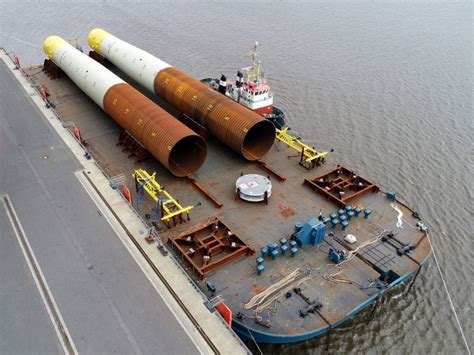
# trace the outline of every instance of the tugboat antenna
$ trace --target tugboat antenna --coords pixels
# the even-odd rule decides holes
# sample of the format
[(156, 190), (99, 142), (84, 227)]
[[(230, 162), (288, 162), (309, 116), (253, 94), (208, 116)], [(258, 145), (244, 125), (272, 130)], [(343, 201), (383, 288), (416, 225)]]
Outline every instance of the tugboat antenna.
[(254, 77), (254, 81), (257, 82), (260, 80), (260, 61), (257, 60), (257, 50), (260, 45), (258, 41), (256, 41), (250, 56), (252, 60), (252, 73)]

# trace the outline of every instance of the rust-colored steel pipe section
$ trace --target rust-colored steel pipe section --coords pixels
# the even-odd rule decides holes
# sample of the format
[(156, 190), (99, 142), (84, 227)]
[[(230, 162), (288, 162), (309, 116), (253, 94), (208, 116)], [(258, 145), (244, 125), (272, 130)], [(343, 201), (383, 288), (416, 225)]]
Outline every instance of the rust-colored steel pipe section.
[(241, 154), (248, 160), (256, 160), (261, 158), (270, 150), (275, 138), (275, 127), (271, 122), (222, 94), (210, 88), (204, 84), (146, 52), (120, 39), (101, 29), (95, 29), (89, 33), (88, 40), (90, 47), (103, 56), (138, 82), (183, 113), (198, 122), (207, 129), (222, 142)]
[(43, 47), (45, 52), (53, 62), (57, 65), (95, 102), (121, 126), (140, 142), (143, 146), (175, 176), (183, 177), (196, 171), (203, 163), (207, 154), (207, 147), (205, 141), (198, 135), (138, 91), (98, 63), (73, 47), (61, 38), (56, 36), (50, 36), (45, 40)]

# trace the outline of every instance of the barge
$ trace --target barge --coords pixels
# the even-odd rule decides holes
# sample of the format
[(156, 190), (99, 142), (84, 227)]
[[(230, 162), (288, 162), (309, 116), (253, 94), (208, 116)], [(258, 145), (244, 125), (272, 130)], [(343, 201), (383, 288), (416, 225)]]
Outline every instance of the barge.
[[(414, 277), (426, 262), (432, 250), (426, 237), (427, 228), (418, 214), (390, 191), (383, 191), (378, 184), (365, 178), (356, 167), (343, 166), (331, 160), (327, 151), (308, 146), (283, 127), (275, 127), (275, 137), (267, 149), (258, 149), (258, 158), (238, 148), (229, 137), (223, 136), (183, 109), (179, 110), (173, 104), (183, 89), (178, 85), (169, 93), (160, 96), (149, 78), (139, 81), (149, 71), (158, 78), (160, 72), (171, 67), (165, 63), (159, 68), (153, 67), (153, 56), (101, 30), (95, 30), (88, 36), (92, 49), (89, 56), (139, 91), (202, 137), (207, 147), (207, 156), (194, 171), (178, 176), (150, 153), (141, 142), (97, 105), (61, 68), (61, 63), (54, 60), (54, 53), (40, 66), (24, 69), (47, 104), (54, 109), (62, 121), (101, 166), (130, 204), (150, 225), (149, 242), (156, 242), (159, 249), (177, 259), (201, 291), (207, 295), (209, 311), (218, 311), (242, 338), (249, 338), (261, 343), (288, 343), (306, 340), (328, 332), (378, 301), (390, 289)], [(184, 77), (178, 71), (163, 79), (164, 86), (174, 78)], [(129, 57), (128, 67), (116, 59), (119, 53), (122, 58)], [(256, 136), (252, 138), (255, 143), (264, 138)], [(189, 80), (189, 88), (197, 84)]]

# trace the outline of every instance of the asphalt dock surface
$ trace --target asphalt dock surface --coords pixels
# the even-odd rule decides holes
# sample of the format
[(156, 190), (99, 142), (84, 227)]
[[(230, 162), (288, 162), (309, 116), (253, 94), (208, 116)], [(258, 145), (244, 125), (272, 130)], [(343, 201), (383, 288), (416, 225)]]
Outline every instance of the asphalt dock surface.
[[(0, 61), (0, 354), (63, 353), (65, 344), (61, 334), (67, 330), (66, 348), (72, 347), (80, 353), (173, 353), (186, 354), (197, 353), (198, 349), (127, 250), (74, 174), (83, 168), (39, 111), (2, 61)], [(34, 265), (29, 265), (28, 253), (22, 245), (20, 236), (27, 241), (36, 262), (37, 271), (44, 277), (54, 310), (41, 293)], [(63, 322), (60, 327), (53, 325), (55, 308)], [(17, 217), (14, 222), (12, 210)]]

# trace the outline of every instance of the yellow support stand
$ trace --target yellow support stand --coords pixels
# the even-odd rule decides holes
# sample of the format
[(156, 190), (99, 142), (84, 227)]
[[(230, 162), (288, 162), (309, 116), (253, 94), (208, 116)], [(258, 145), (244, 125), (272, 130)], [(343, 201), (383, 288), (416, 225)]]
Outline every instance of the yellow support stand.
[(139, 169), (134, 171), (133, 175), (138, 189), (139, 186), (143, 188), (152, 199), (160, 206), (161, 214), (161, 221), (165, 222), (169, 226), (169, 221), (171, 218), (176, 225), (175, 217), (179, 217), (179, 221), (182, 222), (182, 217), (185, 212), (187, 214), (187, 218), (189, 221), (189, 211), (195, 206), (190, 206), (184, 207), (180, 205), (178, 201), (173, 198), (155, 179), (157, 173), (149, 174), (145, 169)]
[(297, 138), (292, 136), (288, 133), (288, 127), (281, 130), (276, 128), (276, 139), (281, 142), (293, 149), (301, 154), (300, 164), (309, 170), (310, 170), (324, 162), (324, 158), (328, 155), (327, 151), (318, 152), (313, 148), (307, 145)]

